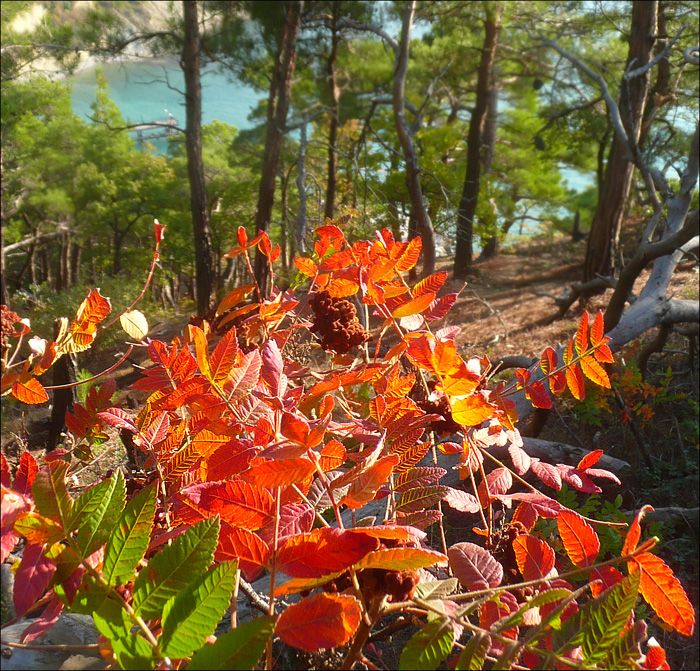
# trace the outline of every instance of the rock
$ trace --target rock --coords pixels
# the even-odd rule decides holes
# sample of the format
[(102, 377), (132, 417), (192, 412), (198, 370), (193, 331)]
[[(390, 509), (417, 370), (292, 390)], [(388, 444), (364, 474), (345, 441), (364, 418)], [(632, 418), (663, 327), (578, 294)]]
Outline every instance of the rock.
[[(81, 654), (76, 654), (76, 650), (62, 650), (49, 647), (58, 645), (77, 646), (87, 646), (96, 644), (98, 635), (91, 616), (81, 614), (63, 613), (52, 629), (31, 643), (38, 649), (19, 648), (9, 647), (6, 643), (19, 643), (22, 633), (33, 622), (28, 618), (2, 629), (2, 671), (35, 669), (39, 671), (65, 669), (104, 669), (107, 663), (101, 658), (97, 649), (84, 648)], [(48, 646), (43, 650), (38, 646)]]

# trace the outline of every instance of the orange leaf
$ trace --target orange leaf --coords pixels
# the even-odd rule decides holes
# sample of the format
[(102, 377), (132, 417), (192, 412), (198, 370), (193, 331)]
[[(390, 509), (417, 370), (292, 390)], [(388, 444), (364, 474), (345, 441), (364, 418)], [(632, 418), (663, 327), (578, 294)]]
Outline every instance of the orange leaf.
[(426, 293), (410, 300), (396, 308), (391, 315), (396, 319), (399, 319), (420, 313), (422, 312), (431, 305), (435, 297), (435, 293)]
[(247, 234), (246, 230), (244, 226), (239, 226), (237, 233), (237, 240), (240, 246), (244, 248), (246, 247), (248, 240)]
[(264, 487), (268, 488), (296, 484), (305, 479), (315, 471), (315, 465), (305, 457), (287, 459), (269, 460), (255, 459), (250, 465), (250, 469), (240, 475), (244, 480), (259, 487)]
[(621, 557), (632, 553), (637, 547), (641, 534), (641, 521), (647, 512), (655, 511), (653, 507), (649, 505), (645, 505), (639, 510), (630, 526), (624, 543)]
[(452, 417), (456, 423), (468, 427), (477, 426), (494, 415), (496, 409), (480, 394), (475, 395), (453, 401), (452, 406)]
[(580, 401), (585, 397), (585, 382), (580, 368), (575, 364), (566, 367), (566, 378), (568, 386), (574, 398)]
[(436, 293), (444, 284), (447, 278), (447, 271), (440, 271), (427, 277), (419, 282), (413, 289), (413, 295), (416, 297), (428, 293)]
[(683, 588), (671, 569), (659, 558), (649, 553), (643, 553), (628, 561), (628, 567), (631, 573), (640, 570), (640, 590), (644, 598), (662, 620), (682, 634), (690, 637), (694, 631), (695, 617), (693, 608)]
[(211, 381), (216, 384), (220, 384), (226, 380), (231, 370), (236, 363), (238, 352), (238, 345), (236, 329), (233, 326), (225, 335), (216, 347), (212, 353), (210, 361), (210, 367)]
[(331, 297), (336, 298), (342, 298), (353, 295), (358, 291), (360, 287), (359, 283), (349, 279), (337, 278), (333, 278), (325, 288)]
[(344, 268), (353, 263), (354, 259), (352, 250), (347, 249), (336, 253), (325, 259), (318, 265), (318, 270), (325, 272), (337, 270)]
[(607, 373), (599, 363), (591, 356), (585, 356), (580, 359), (581, 370), (586, 377), (598, 385), (607, 388), (611, 388), (610, 382)]
[(199, 368), (202, 374), (210, 380), (212, 377), (209, 364), (209, 360), (207, 348), (207, 342), (205, 334), (199, 327), (190, 325), (189, 328), (192, 335), (195, 346), (196, 357)]
[(21, 402), (28, 404), (38, 404), (43, 403), (49, 400), (46, 391), (36, 378), (30, 377), (23, 374), (12, 386), (12, 396)]
[(346, 449), (338, 440), (332, 439), (323, 448), (320, 455), (320, 466), (323, 471), (333, 470), (340, 467), (345, 460)]
[(355, 570), (370, 569), (380, 569), (405, 571), (428, 567), (438, 563), (447, 561), (447, 557), (443, 554), (433, 550), (410, 548), (391, 548), (371, 552), (354, 565)]
[(422, 241), (420, 237), (416, 237), (411, 240), (399, 258), (396, 264), (396, 271), (403, 272), (408, 270), (415, 266), (420, 256), (422, 245)]
[(317, 272), (317, 267), (315, 263), (311, 259), (304, 257), (298, 257), (293, 259), (294, 264), (300, 272), (308, 277), (313, 277)]
[(524, 534), (515, 538), (513, 542), (513, 547), (518, 567), (525, 581), (543, 578), (549, 574), (554, 565), (555, 556), (551, 547), (545, 542), (535, 537), (528, 534)]
[(601, 310), (599, 310), (596, 315), (590, 331), (590, 337), (591, 343), (594, 347), (598, 346), (601, 342), (604, 336), (604, 323), (603, 314)]
[(226, 295), (217, 308), (216, 313), (216, 317), (221, 315), (236, 305), (248, 295), (252, 292), (255, 287), (253, 283), (245, 286), (237, 287)]
[(588, 346), (589, 317), (587, 312), (584, 312), (581, 319), (575, 338), (575, 349), (580, 356), (587, 348)]
[(287, 607), (277, 621), (275, 632), (283, 642), (293, 647), (311, 652), (343, 645), (349, 641), (355, 633), (360, 623), (362, 615), (359, 601), (355, 597), (343, 595), (318, 594)]
[(595, 563), (600, 547), (599, 539), (594, 529), (578, 514), (570, 510), (562, 510), (557, 517), (557, 523), (560, 535), (566, 551), (573, 563), (579, 567), (589, 566)]

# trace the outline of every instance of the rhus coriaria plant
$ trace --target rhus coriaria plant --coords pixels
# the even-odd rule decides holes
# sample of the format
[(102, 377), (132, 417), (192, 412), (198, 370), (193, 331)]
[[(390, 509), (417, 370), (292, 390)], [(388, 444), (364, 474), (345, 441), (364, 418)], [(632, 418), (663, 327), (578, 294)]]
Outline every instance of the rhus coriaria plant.
[[(640, 593), (664, 625), (690, 637), (694, 627), (694, 611), (673, 571), (651, 552), (655, 539), (639, 544), (642, 510), (631, 525), (620, 557), (600, 557), (596, 522), (563, 507), (549, 495), (565, 482), (583, 492), (600, 492), (596, 478), (618, 479), (596, 465), (602, 452), (591, 452), (575, 466), (544, 463), (527, 455), (516, 426), (515, 395), (524, 393), (536, 407), (547, 408), (565, 391), (583, 399), (587, 381), (609, 387), (606, 366), (612, 359), (600, 312), (590, 322), (587, 313), (560, 356), (550, 347), (533, 370), (519, 370), (512, 383), (491, 384), (488, 358), (462, 359), (455, 342), (459, 326), (437, 326), (459, 296), (442, 292), (448, 275), (440, 271), (410, 287), (404, 276), (419, 260), (421, 239), (398, 243), (386, 229), (371, 241), (348, 242), (339, 223), (318, 228), (312, 256), (293, 260), (298, 272), (295, 287), (256, 302), (248, 298), (256, 290), (249, 254), (256, 246), (272, 265), (279, 253), (264, 232), (249, 241), (242, 227), (229, 257), (244, 255), (252, 282), (227, 294), (209, 320), (197, 319), (170, 343), (148, 339), (142, 318), (130, 311), (121, 321), (153, 363), (132, 387), (150, 394), (138, 415), (110, 405), (114, 383), (91, 388), (85, 407), (77, 405), (67, 424), (77, 448), (49, 453), (41, 466), (26, 452), (13, 479), (2, 458), (2, 560), (22, 537), (26, 543), (16, 571), (15, 609), (20, 616), (46, 605), (24, 634), (27, 643), (52, 626), (63, 609), (93, 614), (106, 657), (123, 668), (251, 668), (260, 663), (273, 667), (272, 640), (306, 651), (340, 648), (346, 669), (361, 661), (370, 667), (371, 636), (384, 626), (417, 628), (401, 653), (400, 668), (435, 669), (445, 659), (457, 669), (476, 669), (487, 663), (502, 668), (668, 668), (662, 648), (646, 639), (646, 625), (633, 614)], [(8, 358), (2, 389), (24, 403), (47, 400), (36, 376), (62, 353), (89, 346), (97, 326), (109, 313), (109, 302), (94, 291), (56, 342), (46, 342), (20, 366)], [(143, 454), (145, 475), (125, 477), (121, 471), (74, 496), (70, 477), (80, 455), (110, 427), (121, 430)], [(462, 514), (473, 541), (446, 546), (442, 523), (444, 505)], [(557, 519), (559, 553), (534, 530), (538, 518)], [(446, 486), (441, 454), (459, 455), (460, 487)], [(242, 624), (235, 615), (240, 591), (264, 613)], [(307, 343), (324, 351), (313, 371), (299, 353)], [(227, 608), (232, 607), (230, 631), (213, 636)], [(510, 461), (504, 464), (492, 454), (494, 446), (507, 447)], [(426, 528), (443, 544), (428, 546)]]

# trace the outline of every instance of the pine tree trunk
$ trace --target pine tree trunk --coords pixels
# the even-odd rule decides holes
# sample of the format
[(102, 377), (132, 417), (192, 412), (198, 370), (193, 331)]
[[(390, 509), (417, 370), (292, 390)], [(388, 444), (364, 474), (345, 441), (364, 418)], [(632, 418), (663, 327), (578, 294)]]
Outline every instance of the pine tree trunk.
[(424, 201), (420, 179), (420, 168), (414, 140), (405, 117), (405, 81), (408, 63), (410, 44), (410, 33), (415, 6), (415, 2), (407, 2), (402, 17), (402, 29), (396, 61), (392, 95), (394, 119), (406, 166), (406, 181), (412, 207), (412, 214), (415, 218), (419, 234), (422, 240), (423, 266), (423, 276), (434, 273), (436, 255), (435, 246), (434, 229)]
[(453, 271), (455, 278), (463, 279), (468, 275), (473, 261), (473, 246), (474, 220), (478, 202), (482, 166), (481, 147), (484, 127), (491, 97), (492, 73), (499, 28), (498, 19), (498, 9), (489, 11), (487, 6), (487, 17), (485, 21), (485, 36), (478, 73), (476, 104), (471, 116), (467, 141), (467, 163), (464, 184), (458, 212), (455, 257)]
[(340, 7), (334, 2), (331, 27), (332, 32), (331, 51), (327, 62), (328, 74), (328, 82), (331, 101), (329, 134), (328, 139), (328, 155), (327, 184), (324, 213), (324, 217), (333, 220), (334, 214), (337, 177), (337, 161), (336, 146), (339, 122), (340, 89), (337, 82), (335, 65), (340, 41), (340, 36), (336, 26), (338, 22)]
[(181, 66), (184, 72), (186, 95), (186, 142), (195, 253), (197, 314), (203, 317), (209, 309), (214, 287), (214, 280), (211, 227), (208, 214), (202, 155), (201, 127), (202, 119), (202, 106), (200, 68), (200, 40), (198, 18), (198, 2), (194, 0), (184, 0), (183, 5), (185, 39), (181, 59)]
[[(292, 82), (296, 59), (296, 45), (300, 27), (304, 0), (288, 0), (285, 4), (285, 20), (280, 29), (276, 61), (270, 86), (267, 114), (265, 148), (265, 154), (263, 163), (255, 221), (256, 231), (268, 231), (271, 222), (278, 164), (290, 101)], [(258, 250), (256, 254), (254, 272), (262, 294), (266, 296), (269, 292), (268, 282), (269, 278), (268, 259)]]
[[(599, 192), (598, 203), (589, 234), (584, 269), (584, 282), (594, 279), (597, 274), (608, 276), (612, 274), (619, 241), (620, 227), (628, 200), (634, 168), (624, 142), (615, 134), (609, 154), (602, 186)], [(632, 8), (631, 29), (627, 65), (634, 61), (634, 68), (642, 67), (652, 59), (657, 23), (658, 1), (634, 0)], [(649, 87), (650, 72), (626, 82), (622, 80), (619, 107), (627, 135), (639, 139), (645, 104)]]

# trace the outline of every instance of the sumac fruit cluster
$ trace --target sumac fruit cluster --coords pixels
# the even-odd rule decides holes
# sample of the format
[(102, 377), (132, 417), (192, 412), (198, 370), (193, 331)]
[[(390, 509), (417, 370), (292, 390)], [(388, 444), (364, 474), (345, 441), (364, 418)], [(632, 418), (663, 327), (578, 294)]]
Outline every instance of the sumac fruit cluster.
[(311, 331), (320, 336), (322, 348), (326, 351), (332, 351), (338, 354), (344, 354), (349, 352), (355, 347), (360, 346), (371, 339), (371, 335), (366, 332), (358, 320), (356, 307), (346, 299), (332, 298), (326, 290), (313, 294), (309, 302), (314, 313), (314, 319)]

